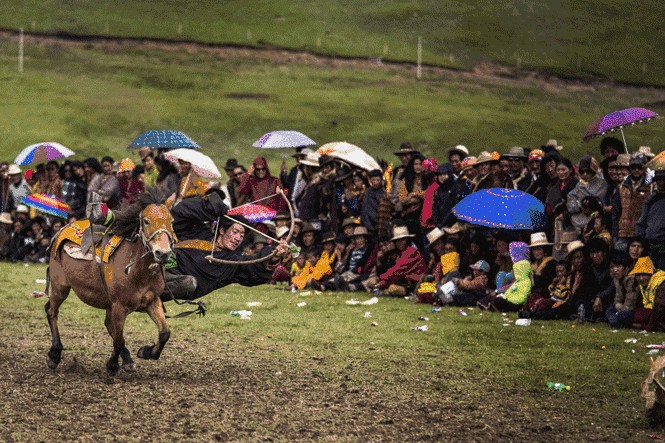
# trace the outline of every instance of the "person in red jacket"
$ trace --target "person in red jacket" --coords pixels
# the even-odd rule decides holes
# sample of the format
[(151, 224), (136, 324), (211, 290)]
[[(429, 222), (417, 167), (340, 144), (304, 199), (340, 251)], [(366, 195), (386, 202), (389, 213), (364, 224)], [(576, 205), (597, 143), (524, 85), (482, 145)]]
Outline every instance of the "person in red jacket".
[(403, 226), (396, 226), (393, 231), (393, 236), (391, 240), (400, 254), (395, 264), (385, 272), (379, 276), (380, 280), (377, 287), (380, 291), (380, 295), (397, 296), (404, 296), (414, 291), (419, 280), (427, 271), (427, 267), (423, 255), (412, 243), (412, 239), (415, 235), (410, 234), (407, 227)]

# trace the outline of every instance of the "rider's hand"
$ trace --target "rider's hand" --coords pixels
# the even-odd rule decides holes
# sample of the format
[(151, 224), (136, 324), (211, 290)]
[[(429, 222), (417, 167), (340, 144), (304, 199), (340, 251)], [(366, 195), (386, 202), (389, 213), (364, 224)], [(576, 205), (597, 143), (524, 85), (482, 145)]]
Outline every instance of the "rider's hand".
[(280, 240), (275, 249), (276, 249), (276, 254), (278, 257), (285, 258), (289, 257), (291, 254), (291, 250), (288, 244), (285, 239), (281, 239), (283, 240)]

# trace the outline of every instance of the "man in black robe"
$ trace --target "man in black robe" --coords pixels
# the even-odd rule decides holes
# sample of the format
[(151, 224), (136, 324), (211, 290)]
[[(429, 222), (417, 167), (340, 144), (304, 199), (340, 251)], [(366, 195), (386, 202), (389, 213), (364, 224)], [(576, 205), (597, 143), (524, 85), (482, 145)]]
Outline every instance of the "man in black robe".
[[(174, 219), (173, 226), (179, 242), (174, 245), (175, 259), (167, 266), (166, 277), (167, 290), (162, 296), (162, 300), (167, 301), (172, 299), (171, 295), (178, 299), (193, 300), (202, 297), (215, 290), (236, 282), (244, 286), (254, 286), (267, 283), (282, 259), (290, 256), (290, 249), (284, 240), (275, 246), (264, 247), (258, 254), (251, 256), (243, 256), (241, 247), (245, 234), (245, 227), (224, 217), (228, 209), (219, 193), (214, 192), (204, 196), (185, 199), (172, 209), (172, 214)], [(278, 251), (274, 257), (265, 262), (245, 265), (241, 262), (266, 256), (274, 250)], [(204, 258), (212, 253), (215, 258), (240, 262), (236, 265), (224, 265), (210, 262)], [(220, 222), (216, 239), (210, 223), (219, 218)], [(230, 217), (242, 223), (249, 224), (244, 217), (235, 215)]]

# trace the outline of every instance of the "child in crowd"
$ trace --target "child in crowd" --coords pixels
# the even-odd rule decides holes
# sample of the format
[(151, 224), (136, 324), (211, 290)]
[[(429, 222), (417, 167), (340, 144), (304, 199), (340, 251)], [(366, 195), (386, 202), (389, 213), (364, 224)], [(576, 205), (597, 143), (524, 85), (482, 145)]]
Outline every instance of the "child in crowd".
[(490, 271), (490, 265), (484, 260), (480, 260), (470, 266), (472, 274), (464, 278), (453, 278), (452, 280), (455, 285), (457, 290), (453, 296), (453, 304), (457, 306), (475, 306), (478, 301), (487, 295), (487, 292), (489, 280), (488, 275)]
[(531, 292), (532, 283), (530, 277), (531, 269), (529, 245), (523, 242), (510, 242), (509, 249), (510, 258), (513, 263), (513, 274), (516, 280), (504, 292), (494, 296), (491, 295), (479, 301), (477, 306), (483, 309), (489, 309), (503, 312), (520, 310), (525, 304)]
[(291, 285), (291, 289), (304, 289), (311, 277), (314, 268), (314, 264), (318, 261), (318, 255), (315, 251), (311, 251), (298, 257), (296, 261), (297, 267), (292, 269)]
[(634, 275), (628, 275), (630, 264), (630, 259), (625, 253), (616, 251), (612, 255), (610, 261), (610, 271), (615, 288), (615, 296), (612, 305), (606, 311), (606, 317), (608, 321), (613, 328), (631, 327), (633, 323), (634, 313), (638, 302), (639, 290), (639, 285), (636, 280)]

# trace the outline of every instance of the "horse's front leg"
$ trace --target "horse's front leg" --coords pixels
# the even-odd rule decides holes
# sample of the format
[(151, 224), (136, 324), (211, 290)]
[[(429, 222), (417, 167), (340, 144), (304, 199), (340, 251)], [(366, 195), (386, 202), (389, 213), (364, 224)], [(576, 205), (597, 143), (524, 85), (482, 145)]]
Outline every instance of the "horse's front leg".
[[(122, 369), (127, 372), (135, 372), (135, 365), (132, 358), (130, 353), (126, 346), (120, 351), (120, 357), (122, 360)], [(114, 336), (112, 316), (112, 309), (106, 309), (105, 325), (109, 334), (113, 338)]]
[[(119, 362), (119, 357), (123, 355), (123, 350), (127, 355), (130, 352), (125, 348), (124, 330), (124, 326), (126, 318), (130, 311), (125, 307), (118, 303), (114, 303), (111, 308), (110, 313), (110, 323), (107, 327), (113, 339), (114, 352), (107, 363), (107, 370), (112, 375), (116, 375), (120, 369)], [(123, 364), (125, 361), (124, 356), (123, 358)]]
[(162, 351), (170, 336), (170, 330), (167, 324), (162, 302), (158, 297), (154, 302), (147, 307), (146, 311), (152, 320), (154, 321), (158, 328), (158, 343), (153, 345), (147, 345), (140, 348), (138, 352), (138, 357), (145, 359), (151, 359), (158, 360)]

